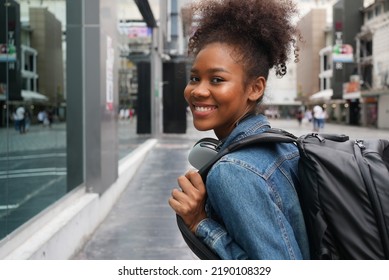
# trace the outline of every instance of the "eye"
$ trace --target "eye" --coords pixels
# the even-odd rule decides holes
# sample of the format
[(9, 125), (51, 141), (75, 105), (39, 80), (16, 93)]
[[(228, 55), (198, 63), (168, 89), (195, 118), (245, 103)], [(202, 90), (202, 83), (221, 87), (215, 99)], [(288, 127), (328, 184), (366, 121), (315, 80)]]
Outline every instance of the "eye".
[(220, 83), (224, 81), (224, 79), (219, 77), (214, 77), (211, 79), (211, 83), (216, 84)]
[(199, 78), (195, 76), (191, 76), (189, 80), (189, 83), (195, 83), (199, 81)]

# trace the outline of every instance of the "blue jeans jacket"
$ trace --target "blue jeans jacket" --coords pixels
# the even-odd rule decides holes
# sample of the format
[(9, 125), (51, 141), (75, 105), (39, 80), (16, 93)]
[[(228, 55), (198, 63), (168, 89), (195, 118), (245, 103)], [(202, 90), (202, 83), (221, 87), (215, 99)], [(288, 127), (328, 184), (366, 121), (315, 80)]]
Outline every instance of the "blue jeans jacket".
[[(200, 222), (195, 234), (223, 259), (262, 259), (266, 260), (277, 259), (283, 260), (290, 259), (309, 259), (309, 252), (308, 241), (303, 217), (295, 187), (299, 184), (298, 177), (298, 165), (299, 153), (295, 145), (283, 143), (267, 144), (244, 148), (222, 157), (212, 168), (208, 174), (206, 186), (208, 196), (206, 206), (208, 218)], [(243, 120), (224, 141), (221, 149), (250, 135), (261, 133), (270, 127), (268, 120), (262, 115), (253, 115)]]

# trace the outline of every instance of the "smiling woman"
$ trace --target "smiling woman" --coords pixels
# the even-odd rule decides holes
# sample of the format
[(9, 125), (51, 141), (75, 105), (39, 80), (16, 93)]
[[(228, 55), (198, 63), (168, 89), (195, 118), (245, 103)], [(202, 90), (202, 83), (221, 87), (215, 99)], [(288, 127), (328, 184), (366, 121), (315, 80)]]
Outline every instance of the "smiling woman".
[(265, 84), (265, 79), (261, 77), (254, 81), (250, 86), (246, 86), (244, 82), (244, 73), (243, 64), (237, 63), (234, 57), (234, 51), (233, 47), (227, 44), (219, 43), (212, 43), (203, 48), (196, 57), (192, 67), (190, 80), (184, 92), (186, 100), (192, 110), (195, 127), (200, 130), (207, 130), (214, 129), (215, 134), (221, 139), (225, 138), (233, 129), (240, 118), (255, 109), (257, 100), (263, 95)]
[[(300, 38), (298, 31), (292, 23), (292, 19), (297, 12), (295, 5), (291, 1), (261, 0), (211, 0), (197, 2), (192, 7), (195, 18), (199, 18), (196, 31), (189, 41), (189, 53), (194, 56), (190, 79), (183, 93), (193, 114), (194, 126), (199, 130), (213, 130), (220, 141), (220, 153), (230, 145), (250, 136), (262, 133), (271, 127), (265, 116), (257, 113), (257, 108), (263, 98), (270, 69), (274, 68), (277, 75), (281, 77), (286, 74), (286, 62), (291, 49)], [(248, 147), (228, 154), (215, 163), (206, 178), (206, 186), (199, 173), (191, 171), (178, 178), (179, 189), (173, 190), (169, 203), (191, 231), (205, 244), (222, 259), (309, 259), (308, 242), (303, 217), (295, 189), (300, 185), (297, 176), (297, 165), (299, 154), (294, 144), (278, 144)], [(295, 61), (298, 61), (298, 50), (295, 48)]]

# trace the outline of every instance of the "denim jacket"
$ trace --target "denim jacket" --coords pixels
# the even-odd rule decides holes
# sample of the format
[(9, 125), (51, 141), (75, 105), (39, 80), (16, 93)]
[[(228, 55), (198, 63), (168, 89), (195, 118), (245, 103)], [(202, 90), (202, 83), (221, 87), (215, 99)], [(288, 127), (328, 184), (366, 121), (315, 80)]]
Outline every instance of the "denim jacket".
[[(228, 154), (223, 157), (213, 166), (208, 174), (206, 185), (208, 198), (206, 204), (208, 218), (200, 222), (196, 231), (197, 236), (223, 259), (261, 259), (265, 260), (276, 259), (309, 259), (309, 252), (308, 241), (303, 217), (295, 187), (299, 184), (298, 177), (298, 165), (299, 153), (296, 145), (284, 143), (266, 144), (249, 147)], [(250, 135), (259, 134), (271, 126), (264, 115), (252, 115), (241, 122), (223, 142), (221, 150), (229, 145)]]

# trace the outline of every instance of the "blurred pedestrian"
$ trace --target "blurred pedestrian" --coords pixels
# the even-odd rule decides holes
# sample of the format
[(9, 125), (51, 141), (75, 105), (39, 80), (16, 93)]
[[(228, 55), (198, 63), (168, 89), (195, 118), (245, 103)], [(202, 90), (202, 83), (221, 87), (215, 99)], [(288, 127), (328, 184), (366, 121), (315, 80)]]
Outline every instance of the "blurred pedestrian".
[(54, 118), (53, 110), (51, 109), (46, 111), (47, 117), (45, 120), (47, 125), (48, 125), (50, 129), (53, 122)]
[(31, 122), (31, 114), (29, 110), (26, 110), (25, 113), (25, 132), (28, 132), (30, 128)]
[(12, 119), (14, 123), (14, 127), (15, 131), (19, 131), (19, 123), (18, 116), (16, 112), (17, 111), (13, 112), (11, 119)]
[(320, 120), (320, 124), (319, 129), (324, 129), (325, 125), (325, 123), (328, 117), (326, 108), (323, 108)]
[(47, 114), (45, 110), (41, 110), (41, 112), (40, 110), (37, 116), (39, 123), (43, 124), (41, 125), (44, 126), (45, 126), (45, 119), (47, 119)]
[(322, 125), (323, 112), (323, 108), (319, 105), (315, 105), (313, 109), (313, 131), (318, 132), (319, 132), (320, 129)]
[(122, 120), (126, 119), (125, 118), (125, 109), (123, 108), (121, 108), (119, 112), (119, 118)]
[(296, 113), (296, 118), (298, 122), (299, 126), (301, 126), (304, 115), (301, 109), (298, 109)]
[(130, 111), (129, 117), (131, 122), (133, 122), (133, 120), (135, 116), (135, 109), (134, 108), (130, 108), (130, 109), (129, 113)]
[(312, 111), (309, 109), (307, 109), (305, 113), (305, 116), (304, 116), (306, 119), (308, 124), (312, 122)]
[(20, 134), (24, 134), (25, 132), (25, 124), (26, 126), (25, 119), (25, 108), (23, 106), (19, 106), (16, 110), (16, 116), (18, 121), (18, 125)]

